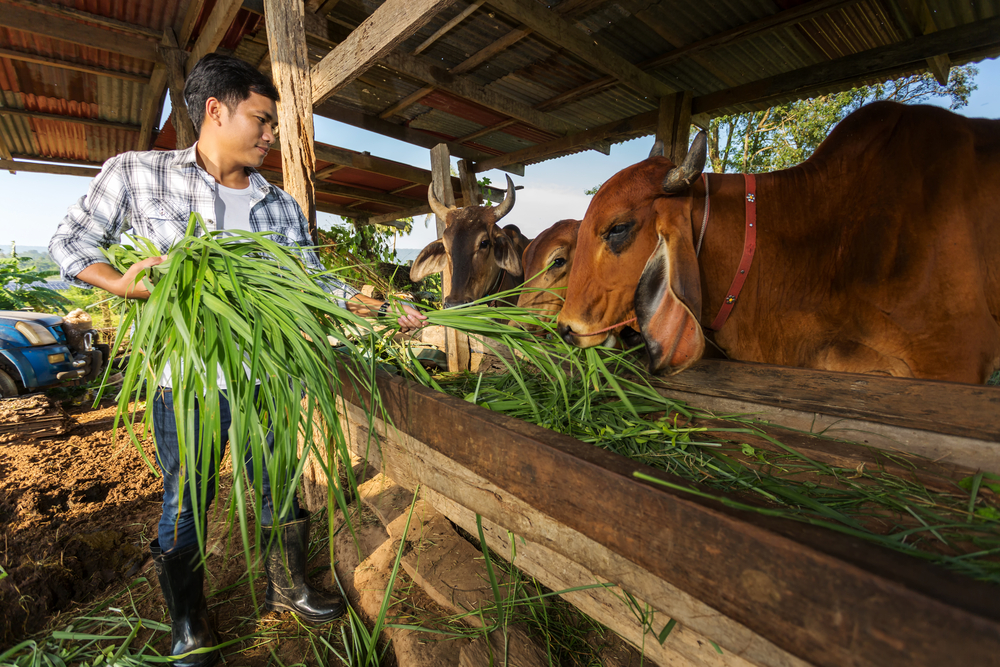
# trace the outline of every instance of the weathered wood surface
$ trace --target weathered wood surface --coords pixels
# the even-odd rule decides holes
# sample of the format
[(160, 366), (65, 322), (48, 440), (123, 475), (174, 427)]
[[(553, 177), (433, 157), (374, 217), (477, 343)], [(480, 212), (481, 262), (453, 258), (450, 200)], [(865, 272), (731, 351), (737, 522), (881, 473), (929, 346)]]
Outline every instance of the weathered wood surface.
[(100, 170), (95, 168), (72, 166), (53, 164), (46, 164), (27, 162), (19, 160), (10, 160), (4, 159), (0, 161), (0, 170), (19, 171), (27, 173), (42, 173), (63, 175), (80, 176), (92, 178), (99, 174)]
[(718, 360), (704, 359), (678, 375), (654, 379), (654, 385), (665, 389), (776, 406), (798, 410), (971, 438), (992, 442), (1000, 442), (1000, 387), (857, 374)]
[(312, 74), (312, 100), (314, 105), (318, 105), (363, 73), (382, 56), (391, 52), (397, 45), (415, 32), (440, 10), (450, 5), (455, 0), (388, 0), (377, 9), (340, 44), (313, 67)]
[[(367, 419), (358, 407), (347, 404), (345, 421), (353, 451), (406, 487), (421, 488), (421, 497), (466, 530), (475, 534), (475, 513), (503, 519), (484, 518), (484, 531), (491, 549), (509, 555), (508, 530), (516, 536), (516, 566), (553, 590), (561, 591), (613, 581), (622, 588), (594, 588), (567, 593), (561, 596), (635, 646), (644, 648), (646, 656), (660, 665), (700, 667), (744, 667), (749, 664), (779, 667), (808, 667), (806, 663), (785, 652), (735, 622), (598, 543), (565, 526), (417, 440), (376, 420), (376, 434), (369, 431)], [(641, 608), (649, 602), (651, 634), (622, 599), (622, 589), (628, 590)], [(662, 646), (652, 636), (660, 633), (672, 617), (679, 622)], [(724, 649), (721, 657), (710, 642), (715, 641)], [(325, 499), (326, 489), (313, 492), (316, 497)], [(321, 476), (311, 480), (322, 483)]]
[[(689, 488), (687, 482), (569, 438), (385, 375), (378, 380), (386, 415), (414, 439), (570, 529), (574, 530), (799, 658), (818, 665), (897, 665), (990, 664), (1000, 652), (1000, 603), (993, 589), (924, 563), (827, 530), (730, 508), (720, 503), (637, 481), (632, 474), (638, 470)], [(462, 504), (503, 526), (510, 519), (494, 505), (463, 499)], [(511, 527), (529, 539), (544, 539), (532, 525)], [(421, 481), (445, 494), (452, 487), (446, 478), (433, 484), (423, 475)], [(594, 572), (613, 580), (618, 577), (598, 564)]]

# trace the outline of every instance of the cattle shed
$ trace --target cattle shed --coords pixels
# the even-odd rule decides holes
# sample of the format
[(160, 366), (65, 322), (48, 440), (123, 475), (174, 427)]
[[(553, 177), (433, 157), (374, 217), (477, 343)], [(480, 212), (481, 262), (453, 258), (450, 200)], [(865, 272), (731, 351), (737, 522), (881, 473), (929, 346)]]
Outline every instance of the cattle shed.
[[(438, 199), (478, 202), (475, 175), (495, 168), (523, 177), (533, 164), (655, 134), (675, 161), (686, 153), (691, 125), (705, 125), (710, 119), (926, 70), (944, 83), (951, 67), (1000, 55), (1000, 0), (563, 0), (549, 4), (527, 0), (305, 0), (120, 0), (0, 0), (0, 169), (91, 176), (106, 159), (124, 151), (189, 146), (195, 138), (180, 97), (184, 74), (207, 52), (231, 53), (272, 75), (281, 93), (281, 147), (267, 158), (261, 173), (290, 192), (314, 221), (318, 210), (382, 225), (429, 212), (426, 195), (433, 181), (447, 178), (448, 156), (459, 157), (459, 175)], [(508, 530), (516, 536), (526, 570), (555, 590), (611, 581), (657, 613), (655, 624), (610, 614), (615, 601), (596, 592), (573, 600), (632, 642), (653, 642), (671, 618), (679, 629), (651, 653), (660, 665), (759, 666), (995, 664), (1000, 653), (1000, 605), (994, 588), (837, 532), (748, 513), (726, 501), (683, 494), (635, 477), (664, 475), (571, 439), (382, 374), (385, 420), (366, 421), (357, 415), (369, 397), (359, 390), (348, 396), (343, 415), (358, 443), (376, 438), (381, 447), (356, 452), (408, 489), (422, 488), (422, 497), (458, 525), (474, 531), (478, 514), (495, 549), (503, 550)], [(817, 460), (877, 465), (858, 451), (832, 447), (825, 438), (838, 433), (895, 454), (927, 456), (956, 471), (1000, 471), (1000, 389), (924, 381), (878, 378), (706, 360), (673, 379), (657, 381), (658, 392), (722, 413), (755, 413)], [(313, 113), (435, 151), (431, 170), (311, 141)], [(163, 127), (158, 126), (167, 94), (175, 111)]]

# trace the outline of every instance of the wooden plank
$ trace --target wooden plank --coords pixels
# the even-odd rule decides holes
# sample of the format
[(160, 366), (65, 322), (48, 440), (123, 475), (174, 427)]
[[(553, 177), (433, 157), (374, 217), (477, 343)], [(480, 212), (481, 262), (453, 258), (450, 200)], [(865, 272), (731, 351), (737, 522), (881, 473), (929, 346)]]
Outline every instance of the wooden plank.
[(655, 130), (659, 115), (659, 111), (651, 111), (600, 126), (568, 136), (495, 157), (477, 162), (474, 169), (479, 173), (513, 164), (536, 160), (607, 139), (645, 134)]
[[(324, 181), (314, 182), (315, 191), (365, 201), (400, 207), (408, 207), (421, 200), (403, 197), (382, 192), (341, 184)], [(284, 179), (282, 172), (263, 169), (257, 170), (268, 181), (283, 187)], [(353, 217), (359, 213), (355, 212)]]
[(906, 66), (915, 70), (925, 68), (927, 58), (953, 52), (1000, 47), (1000, 17), (994, 17), (969, 24), (916, 37), (906, 41), (870, 50), (695, 98), (692, 105), (693, 113), (711, 113), (752, 102), (764, 102), (793, 93), (805, 94), (811, 89), (836, 83), (845, 83), (862, 77), (875, 78), (883, 72)]
[(283, 139), (281, 153), (282, 161), (283, 187), (298, 203), (308, 222), (309, 232), (314, 244), (319, 244), (318, 235), (314, 181), (316, 159), (313, 146), (314, 138), (311, 71), (305, 36), (303, 3), (280, 0), (265, 0), (265, 20), (269, 50), (272, 55), (272, 77), (280, 95), (278, 120), (280, 135)]
[(143, 99), (140, 130), (134, 150), (147, 150), (151, 148), (153, 133), (158, 128), (168, 84), (168, 71), (166, 65), (161, 62), (155, 66)]
[(436, 41), (442, 37), (462, 22), (466, 18), (476, 11), (486, 0), (475, 0), (458, 14), (446, 23), (432, 35), (423, 42), (413, 51), (413, 55), (419, 55), (428, 48)]
[(455, 143), (461, 144), (492, 133), (515, 124), (518, 122), (517, 119), (508, 119), (489, 126), (481, 128), (481, 129), (454, 139)]
[(312, 98), (314, 106), (320, 104), (365, 71), (380, 58), (388, 53), (422, 26), (436, 13), (451, 4), (454, 0), (388, 0), (377, 9), (340, 44), (319, 62), (312, 70)]
[[(438, 201), (449, 207), (455, 205), (454, 191), (450, 188), (444, 187), (444, 183), (450, 183), (450, 155), (447, 144), (440, 143), (431, 149), (431, 163), (432, 181), (431, 186)], [(442, 238), (447, 221), (436, 215), (436, 227), (438, 239)], [(446, 274), (445, 279), (446, 286), (444, 292), (448, 294), (450, 283), (450, 276)]]
[(436, 86), (430, 85), (419, 89), (413, 93), (394, 104), (379, 114), (380, 118), (385, 119), (389, 118), (399, 112), (404, 110), (417, 102), (436, 90)]
[(178, 42), (171, 28), (164, 31), (164, 40), (169, 44), (162, 49), (163, 61), (167, 71), (167, 84), (172, 106), (171, 117), (175, 132), (175, 149), (180, 150), (186, 149), (194, 144), (200, 133), (200, 128), (196, 130), (189, 115), (183, 93), (185, 81), (184, 77), (185, 65), (188, 53), (177, 47)]
[(71, 71), (75, 71), (140, 83), (149, 83), (149, 77), (141, 74), (136, 74), (93, 66), (80, 64), (58, 59), (26, 53), (9, 49), (0, 49), (0, 58), (6, 58), (12, 60), (47, 66)]
[(678, 375), (653, 380), (655, 387), (745, 401), (850, 419), (858, 419), (907, 428), (911, 428), (993, 442), (1000, 442), (1000, 387), (857, 374), (709, 359), (704, 359)]
[(640, 95), (659, 98), (677, 91), (674, 87), (668, 85), (649, 75), (611, 50), (594, 43), (594, 39), (562, 18), (538, 4), (529, 0), (489, 0), (488, 4), (493, 7), (522, 23), (558, 46), (562, 47), (598, 70), (612, 75)]
[(522, 26), (509, 32), (499, 39), (474, 54), (450, 70), (454, 74), (462, 74), (471, 71), (497, 54), (505, 50), (533, 32), (531, 29)]
[(384, 66), (487, 108), (560, 136), (578, 130), (579, 126), (538, 111), (529, 106), (484, 88), (470, 77), (456, 76), (437, 66), (427, 59), (398, 53), (384, 55), (380, 62)]
[[(0, 170), (7, 170), (13, 172), (19, 171), (29, 173), (39, 173), (63, 175), (80, 176), (92, 178), (96, 176), (100, 171), (99, 169), (86, 167), (50, 164), (44, 164), (19, 161), (8, 159), (2, 159), (0, 162)], [(0, 137), (0, 143), (2, 143), (2, 137)]]
[[(1000, 650), (1000, 601), (988, 587), (898, 553), (828, 530), (730, 508), (720, 503), (637, 481), (632, 473), (639, 471), (690, 488), (692, 484), (603, 450), (381, 373), (377, 380), (386, 417), (408, 435), (503, 490), (500, 500), (513, 495), (557, 522), (588, 537), (803, 660), (819, 665), (869, 667), (918, 667), (948, 664), (990, 664)], [(353, 403), (366, 404), (365, 397), (357, 395), (345, 370), (340, 385)], [(491, 514), (491, 508), (463, 501), (466, 506), (503, 526), (507, 516)], [(530, 539), (537, 532), (530, 526), (510, 528)]]
[(20, 6), (4, 4), (0, 17), (0, 27), (6, 27), (59, 40), (120, 54), (143, 60), (157, 62), (156, 42), (114, 30), (93, 26), (82, 25), (79, 21), (37, 11)]
[[(482, 203), (482, 197), (480, 193), (479, 185), (476, 179), (476, 174), (465, 160), (458, 160), (458, 166), (459, 178), (461, 182), (463, 201), (478, 205)], [(471, 205), (466, 202), (466, 206)]]
[(185, 74), (189, 74), (193, 68), (201, 58), (210, 53), (214, 53), (221, 43), (226, 33), (231, 26), (242, 5), (242, 0), (217, 0), (194, 45), (187, 59)]
[(135, 125), (105, 120), (39, 112), (9, 107), (0, 107), (0, 114), (36, 119), (70, 123), (91, 126), (102, 127), (119, 130), (133, 132), (139, 132), (140, 127)]
[(656, 138), (664, 143), (664, 156), (677, 165), (681, 164), (687, 154), (690, 134), (692, 91), (684, 91), (661, 99), (657, 129)]

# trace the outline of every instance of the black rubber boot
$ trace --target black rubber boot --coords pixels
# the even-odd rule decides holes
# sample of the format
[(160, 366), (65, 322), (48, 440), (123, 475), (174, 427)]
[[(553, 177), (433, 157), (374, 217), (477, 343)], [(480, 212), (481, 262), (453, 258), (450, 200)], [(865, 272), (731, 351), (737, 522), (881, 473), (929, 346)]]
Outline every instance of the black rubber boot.
[[(262, 526), (262, 542), (264, 546), (264, 567), (268, 582), (265, 598), (266, 609), (273, 611), (293, 611), (309, 624), (318, 625), (332, 620), (343, 614), (345, 607), (341, 596), (324, 593), (310, 587), (306, 580), (307, 541), (309, 530), (308, 515), (302, 519), (276, 526)], [(281, 535), (274, 534), (276, 528)]]
[[(161, 554), (158, 540), (154, 540), (150, 546), (159, 583), (171, 617), (171, 656), (182, 655), (198, 649), (215, 647), (218, 642), (210, 623), (204, 591), (204, 571), (200, 561), (200, 554), (197, 546), (173, 551), (166, 555)], [(218, 650), (186, 656), (171, 663), (172, 667), (208, 667), (217, 661)]]

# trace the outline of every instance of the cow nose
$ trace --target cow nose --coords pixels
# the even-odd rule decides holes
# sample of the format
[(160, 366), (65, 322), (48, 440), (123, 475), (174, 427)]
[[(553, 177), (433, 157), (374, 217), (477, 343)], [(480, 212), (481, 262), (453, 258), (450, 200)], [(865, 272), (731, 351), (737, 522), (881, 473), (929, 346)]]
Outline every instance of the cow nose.
[(568, 343), (575, 344), (573, 337), (573, 332), (570, 326), (566, 324), (559, 324), (557, 327), (557, 332), (560, 337)]
[(443, 304), (445, 308), (450, 308), (458, 306), (463, 305), (470, 302), (467, 300), (459, 299), (455, 299), (449, 296), (445, 298)]

